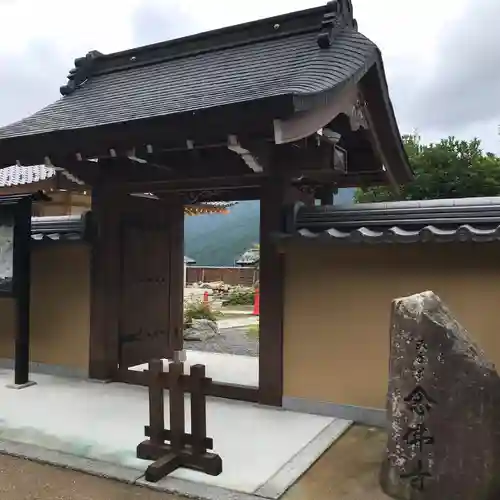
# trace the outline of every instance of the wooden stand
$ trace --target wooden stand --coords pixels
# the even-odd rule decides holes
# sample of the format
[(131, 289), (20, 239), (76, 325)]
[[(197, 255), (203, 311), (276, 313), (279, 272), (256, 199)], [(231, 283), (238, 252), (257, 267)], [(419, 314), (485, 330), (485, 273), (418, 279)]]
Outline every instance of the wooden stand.
[[(145, 427), (145, 435), (150, 438), (137, 446), (137, 457), (142, 459), (155, 461), (146, 469), (145, 480), (152, 482), (156, 482), (180, 467), (188, 468), (216, 476), (222, 472), (222, 461), (220, 456), (206, 451), (213, 448), (213, 439), (206, 437), (206, 393), (212, 379), (205, 377), (205, 365), (195, 365), (191, 367), (189, 376), (183, 374), (183, 362), (169, 362), (169, 372), (163, 372), (163, 360), (155, 360), (149, 363), (149, 397), (150, 425)], [(186, 391), (191, 393), (191, 434), (185, 432), (185, 412), (184, 395)], [(169, 408), (171, 429), (164, 429), (164, 400), (163, 393), (164, 389), (169, 389)]]

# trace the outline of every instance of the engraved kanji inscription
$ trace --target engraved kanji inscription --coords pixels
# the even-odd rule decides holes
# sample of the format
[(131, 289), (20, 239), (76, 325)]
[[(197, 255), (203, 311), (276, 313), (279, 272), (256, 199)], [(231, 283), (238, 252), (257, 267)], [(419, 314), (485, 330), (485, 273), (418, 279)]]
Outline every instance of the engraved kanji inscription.
[(425, 480), (431, 478), (432, 476), (429, 472), (424, 469), (423, 463), (421, 459), (419, 459), (415, 468), (411, 472), (402, 474), (399, 476), (403, 479), (409, 479), (411, 487), (419, 491), (423, 491), (425, 486)]
[(432, 409), (432, 406), (436, 404), (436, 401), (431, 398), (423, 388), (418, 384), (404, 399), (413, 412), (420, 416), (424, 415)]
[(403, 438), (407, 444), (417, 447), (419, 451), (422, 451), (424, 445), (426, 444), (430, 445), (434, 444), (434, 438), (427, 427), (424, 423), (419, 423), (409, 427), (403, 437)]

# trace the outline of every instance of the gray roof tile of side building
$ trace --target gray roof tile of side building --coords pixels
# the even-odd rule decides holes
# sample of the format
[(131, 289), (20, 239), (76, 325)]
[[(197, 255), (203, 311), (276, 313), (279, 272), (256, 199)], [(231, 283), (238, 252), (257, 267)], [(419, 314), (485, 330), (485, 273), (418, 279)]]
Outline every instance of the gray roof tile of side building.
[(38, 242), (59, 241), (78, 241), (85, 240), (87, 227), (88, 215), (85, 213), (81, 215), (57, 216), (50, 216), (32, 217), (31, 234), (31, 239)]
[(341, 26), (328, 49), (319, 49), (317, 40), (325, 10), (323, 7), (254, 22), (108, 55), (93, 52), (85, 59), (78, 62), (75, 74), (81, 75), (79, 85), (62, 88), (64, 97), (26, 118), (0, 129), (0, 139), (101, 126), (146, 118), (187, 113), (197, 110), (274, 98), (284, 98), (290, 111), (299, 111), (325, 103), (345, 84), (359, 81), (374, 63), (381, 62), (378, 47), (358, 31), (352, 19)]
[[(0, 188), (16, 187), (41, 182), (53, 178), (56, 174), (56, 169), (44, 165), (22, 166), (13, 165), (9, 167), (0, 168)], [(236, 202), (212, 201), (210, 202), (201, 202), (193, 204), (195, 206), (199, 205), (220, 208), (229, 208), (238, 203)], [(61, 174), (77, 184), (79, 184), (71, 174), (63, 169), (60, 169)]]
[(260, 259), (260, 253), (259, 248), (251, 248), (247, 250), (237, 259), (236, 264), (238, 265), (254, 265), (258, 263)]
[(14, 165), (6, 168), (0, 169), (0, 187), (11, 187), (29, 184), (43, 181), (54, 177), (56, 172), (53, 168), (42, 165), (28, 166), (18, 166)]
[(431, 242), (442, 243), (459, 241), (488, 242), (500, 240), (500, 196), (470, 198), (359, 204), (350, 206), (335, 206), (297, 207), (291, 226), (284, 237), (297, 237), (329, 241), (336, 243), (358, 244), (365, 243), (420, 243)]

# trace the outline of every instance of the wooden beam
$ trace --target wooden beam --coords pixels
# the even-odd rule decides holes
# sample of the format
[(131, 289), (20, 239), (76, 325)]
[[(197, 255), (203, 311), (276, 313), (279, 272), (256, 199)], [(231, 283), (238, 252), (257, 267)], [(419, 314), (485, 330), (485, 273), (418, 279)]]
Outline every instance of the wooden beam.
[[(381, 163), (383, 174), (391, 187), (392, 191), (397, 195), (400, 191), (400, 187), (389, 165), (390, 160), (386, 154), (384, 146), (379, 135), (379, 131), (383, 133), (383, 129), (375, 126), (375, 122), (367, 105), (365, 111), (366, 119), (370, 128), (370, 139), (373, 148), (376, 152)], [(364, 97), (364, 95), (361, 91), (361, 96)]]
[[(60, 158), (51, 158), (52, 163), (56, 166), (63, 168), (86, 183), (79, 187), (84, 190), (89, 186), (94, 186), (98, 185), (101, 178), (101, 173), (99, 165), (97, 162), (84, 160), (80, 161), (72, 159), (62, 157)], [(63, 181), (65, 175), (60, 175), (61, 181), (61, 186), (63, 186), (63, 182), (68, 186), (72, 186), (76, 189), (78, 185), (67, 179)]]
[[(270, 107), (267, 103), (261, 102), (243, 103), (222, 107), (211, 107), (193, 112), (135, 120), (125, 123), (115, 123), (97, 127), (60, 130), (41, 135), (17, 137), (3, 141), (0, 167), (13, 165), (18, 161), (26, 165), (33, 165), (41, 163), (48, 152), (56, 152), (61, 156), (75, 158), (77, 154), (85, 158), (95, 158), (107, 155), (111, 147), (122, 155), (134, 148), (138, 149), (142, 145), (152, 145), (155, 150), (182, 147), (187, 149), (186, 138), (198, 143), (227, 144), (227, 135), (232, 133), (241, 136), (263, 137), (270, 140), (273, 136), (273, 119), (283, 113), (287, 114), (291, 111), (287, 103), (279, 98), (280, 103)], [(169, 131), (167, 141), (165, 131)]]
[[(107, 190), (126, 193), (137, 192), (176, 192), (201, 189), (253, 188), (258, 186), (268, 172), (271, 159), (284, 165), (288, 175), (299, 177), (303, 175), (308, 177), (327, 176), (340, 185), (347, 183), (351, 184), (353, 178), (360, 179), (374, 174), (383, 179), (380, 163), (374, 164), (375, 158), (371, 150), (355, 149), (353, 137), (348, 148), (349, 173), (345, 175), (334, 171), (332, 165), (332, 145), (309, 138), (296, 144), (272, 145), (261, 143), (241, 142), (243, 146), (256, 155), (264, 169), (264, 173), (252, 174), (240, 156), (224, 147), (198, 151), (196, 156), (193, 151), (159, 152), (152, 154), (144, 153), (145, 160), (159, 162), (171, 168), (171, 174), (153, 168), (148, 164), (138, 164), (126, 158), (102, 158), (98, 162), (82, 161), (58, 162), (77, 176), (96, 186), (101, 186)], [(361, 134), (356, 133), (361, 140), (365, 137)], [(363, 140), (362, 147), (367, 147)]]
[(202, 191), (245, 188), (259, 188), (264, 175), (250, 174), (248, 175), (195, 178), (190, 178), (167, 180), (129, 182), (125, 182), (118, 184), (107, 182), (100, 184), (107, 190), (119, 193), (141, 193), (152, 192), (156, 193)]
[(54, 177), (37, 182), (28, 184), (23, 184), (11, 186), (0, 187), (0, 195), (22, 194), (35, 193), (39, 191), (49, 190), (55, 187)]
[[(212, 382), (208, 389), (207, 395), (220, 398), (258, 403), (259, 399), (259, 393), (258, 389), (251, 387), (247, 387), (239, 385), (233, 385), (224, 383)], [(117, 372), (116, 376), (116, 380), (120, 382), (135, 385), (148, 386), (149, 382), (144, 372), (122, 369)]]
[(380, 160), (384, 163), (388, 173), (387, 178), (396, 187), (411, 181), (413, 177), (404, 148), (401, 141), (395, 118), (390, 116), (393, 112), (392, 105), (380, 76), (384, 72), (376, 63), (360, 81), (359, 87), (362, 98), (366, 101), (366, 109), (370, 132), (373, 133), (374, 145), (380, 156)]
[(235, 135), (228, 135), (228, 149), (237, 154), (242, 159), (249, 169), (256, 173), (261, 173), (268, 168), (267, 167), (269, 152), (271, 146), (268, 144), (261, 145), (263, 144), (254, 144), (256, 145), (242, 143), (239, 137)]

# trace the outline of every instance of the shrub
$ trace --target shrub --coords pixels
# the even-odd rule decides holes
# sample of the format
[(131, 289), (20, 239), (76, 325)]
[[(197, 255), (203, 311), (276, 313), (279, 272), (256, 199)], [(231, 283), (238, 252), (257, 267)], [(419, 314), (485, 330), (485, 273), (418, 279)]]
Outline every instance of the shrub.
[(213, 321), (217, 321), (217, 316), (210, 306), (210, 304), (199, 301), (193, 301), (186, 304), (184, 310), (184, 326), (187, 327), (191, 326), (194, 319), (205, 319)]
[(255, 290), (252, 288), (245, 288), (235, 288), (231, 290), (227, 296), (224, 301), (224, 305), (238, 306), (239, 305), (252, 305), (254, 301)]

